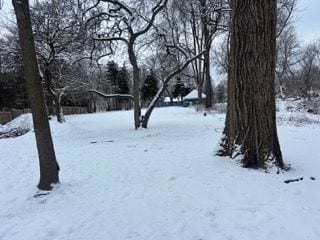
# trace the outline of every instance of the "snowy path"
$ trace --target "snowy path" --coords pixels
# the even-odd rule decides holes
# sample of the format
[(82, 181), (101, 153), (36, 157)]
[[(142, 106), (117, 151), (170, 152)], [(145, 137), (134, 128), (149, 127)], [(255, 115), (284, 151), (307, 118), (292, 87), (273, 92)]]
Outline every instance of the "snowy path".
[[(244, 169), (237, 166), (231, 161), (213, 156), (213, 151), (220, 137), (224, 122), (224, 115), (210, 115), (205, 117), (191, 109), (179, 108), (165, 108), (156, 110), (151, 120), (150, 129), (134, 131), (131, 119), (132, 112), (116, 112), (68, 117), (65, 124), (52, 123), (52, 127), (58, 160), (61, 166), (61, 183), (51, 195), (33, 199), (38, 179), (38, 171), (33, 133), (14, 139), (0, 140), (0, 240), (121, 240), (125, 239), (148, 240), (242, 240), (263, 239), (290, 240), (320, 240), (320, 156), (319, 145), (320, 127), (315, 125), (304, 127), (282, 126), (278, 129), (286, 162), (291, 164), (295, 169), (291, 172), (280, 174)], [(304, 181), (284, 185), (283, 179), (304, 176)], [(317, 180), (311, 181), (309, 176), (314, 176)]]

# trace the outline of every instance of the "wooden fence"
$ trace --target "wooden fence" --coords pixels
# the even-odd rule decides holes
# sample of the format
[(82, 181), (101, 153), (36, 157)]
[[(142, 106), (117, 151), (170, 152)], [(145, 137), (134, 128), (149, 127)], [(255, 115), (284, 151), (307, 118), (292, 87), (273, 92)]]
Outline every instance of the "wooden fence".
[[(31, 109), (26, 109), (20, 110), (12, 109), (14, 110), (0, 112), (0, 124), (4, 124), (23, 114), (27, 113), (31, 113)], [(87, 113), (87, 108), (83, 107), (63, 107), (63, 111), (64, 115), (83, 114)], [(48, 112), (53, 113), (54, 115), (54, 111), (52, 107), (48, 107)]]

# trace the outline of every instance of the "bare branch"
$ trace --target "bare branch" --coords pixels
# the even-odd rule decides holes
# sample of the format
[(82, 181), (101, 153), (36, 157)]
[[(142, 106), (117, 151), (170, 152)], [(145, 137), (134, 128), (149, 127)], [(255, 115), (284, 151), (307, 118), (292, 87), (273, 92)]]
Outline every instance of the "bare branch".
[(133, 96), (129, 94), (106, 94), (101, 92), (97, 90), (92, 89), (87, 91), (90, 93), (94, 93), (104, 98), (128, 98), (132, 100), (133, 100)]

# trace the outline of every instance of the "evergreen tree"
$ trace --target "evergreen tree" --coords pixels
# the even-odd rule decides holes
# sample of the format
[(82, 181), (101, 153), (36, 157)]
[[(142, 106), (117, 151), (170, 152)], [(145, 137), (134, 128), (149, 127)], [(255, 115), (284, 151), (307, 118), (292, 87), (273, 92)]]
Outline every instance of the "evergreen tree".
[[(116, 91), (117, 94), (130, 94), (130, 85), (129, 87), (130, 78), (129, 73), (126, 67), (124, 66), (123, 66), (118, 73), (117, 79), (118, 83)], [(125, 109), (127, 110), (131, 108), (130, 100), (129, 100), (125, 98), (119, 98), (117, 100), (121, 109)]]
[[(118, 90), (118, 83), (119, 71), (117, 63), (116, 63), (113, 61), (109, 61), (107, 64), (106, 77), (106, 81), (103, 88), (104, 88), (103, 91), (108, 94), (116, 94)], [(108, 102), (109, 110), (120, 110), (120, 103), (119, 99), (107, 99), (106, 101)]]
[(117, 75), (118, 81), (117, 89), (116, 93), (119, 94), (129, 94), (130, 92), (129, 82), (130, 78), (129, 73), (126, 67), (124, 66), (123, 66), (118, 73), (118, 77)]
[(107, 82), (104, 88), (104, 91), (107, 93), (117, 93), (118, 83), (119, 71), (117, 63), (114, 62), (114, 61), (110, 61), (107, 63), (106, 78)]
[(175, 98), (179, 97), (182, 98), (188, 94), (191, 90), (189, 87), (185, 86), (185, 84), (181, 81), (180, 77), (179, 79), (178, 77), (173, 91), (172, 96)]
[(142, 98), (144, 102), (148, 102), (152, 100), (152, 99), (156, 94), (157, 93), (159, 88), (158, 87), (157, 79), (154, 72), (151, 69), (150, 72), (147, 76), (145, 80), (141, 90)]

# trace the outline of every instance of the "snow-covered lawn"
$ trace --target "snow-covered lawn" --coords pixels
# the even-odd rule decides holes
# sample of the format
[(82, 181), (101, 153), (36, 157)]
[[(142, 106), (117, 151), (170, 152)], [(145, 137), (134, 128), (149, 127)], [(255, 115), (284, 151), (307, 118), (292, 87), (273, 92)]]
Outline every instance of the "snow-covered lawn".
[[(113, 112), (87, 115), (69, 116), (65, 124), (51, 123), (57, 156), (61, 168), (60, 177), (61, 183), (50, 195), (34, 198), (39, 169), (33, 132), (18, 138), (0, 140), (0, 240), (122, 240), (126, 239), (147, 240), (276, 240), (320, 240), (320, 126), (316, 124), (297, 126), (290, 124), (279, 124), (279, 135), (285, 162), (293, 167), (292, 171), (279, 174), (275, 170), (270, 173), (242, 168), (230, 160), (217, 157), (213, 155), (223, 129), (224, 115), (210, 114), (206, 116), (191, 109), (176, 107), (156, 109), (150, 123), (150, 129), (133, 131), (132, 112)], [(304, 177), (302, 181), (285, 184), (285, 179)]]

